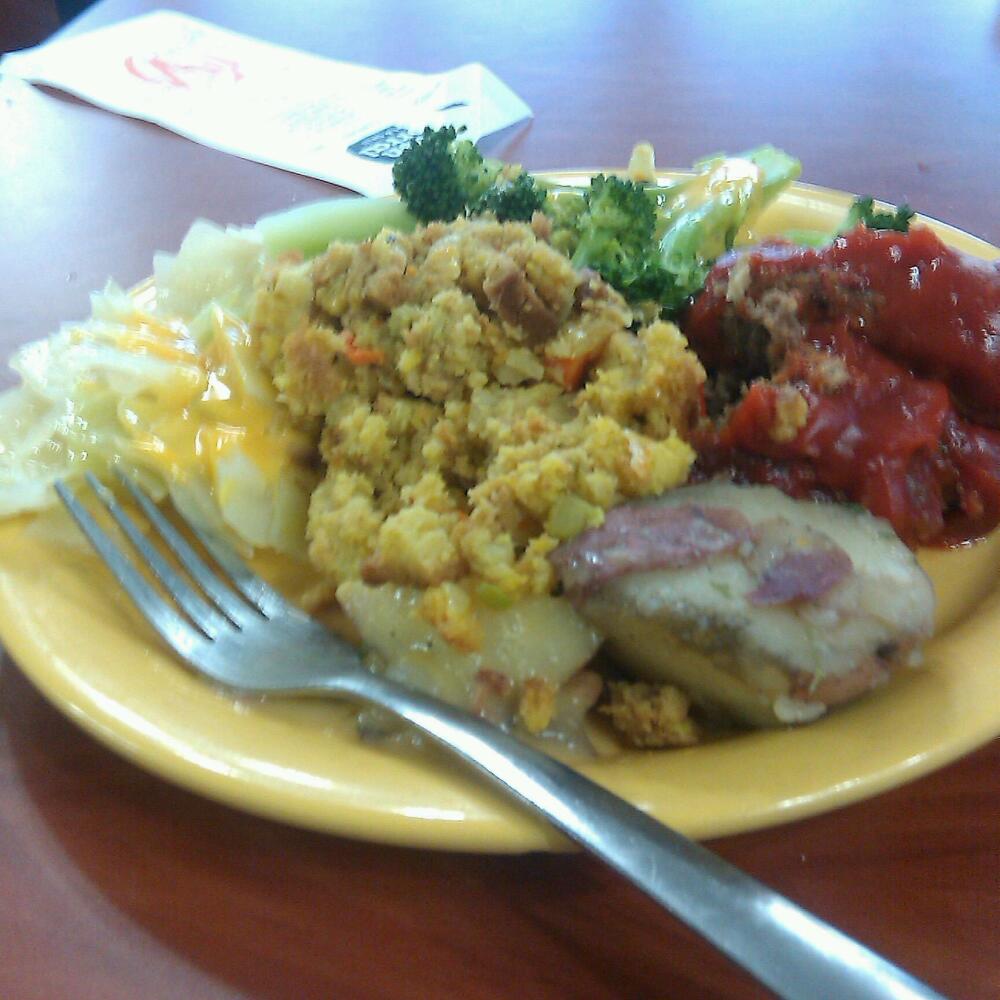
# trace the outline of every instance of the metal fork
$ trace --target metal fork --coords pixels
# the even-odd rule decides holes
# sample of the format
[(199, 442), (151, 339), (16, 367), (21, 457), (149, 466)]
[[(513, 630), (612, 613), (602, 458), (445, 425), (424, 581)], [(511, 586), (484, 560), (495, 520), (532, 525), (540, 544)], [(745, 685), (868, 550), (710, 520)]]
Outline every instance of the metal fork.
[(166, 600), (62, 482), (55, 484), (59, 497), (109, 568), (156, 631), (183, 661), (215, 682), (242, 691), (277, 696), (335, 696), (377, 705), (397, 715), (455, 752), (611, 866), (783, 998), (809, 1000), (824, 997), (852, 1000), (941, 999), (939, 994), (862, 945), (562, 763), (548, 757), (501, 730), (454, 707), (367, 670), (356, 649), (291, 604), (247, 567), (227, 543), (193, 524), (187, 525), (225, 574), (224, 580), (134, 483), (120, 475), (123, 484), (188, 577), (162, 555), (125, 512), (109, 489), (88, 473), (89, 484), (173, 602)]

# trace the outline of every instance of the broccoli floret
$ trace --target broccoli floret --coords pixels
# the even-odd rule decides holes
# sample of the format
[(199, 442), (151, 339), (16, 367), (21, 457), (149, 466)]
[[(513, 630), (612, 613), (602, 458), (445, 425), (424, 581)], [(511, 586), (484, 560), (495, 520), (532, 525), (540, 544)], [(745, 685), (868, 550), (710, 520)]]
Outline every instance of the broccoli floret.
[(500, 221), (526, 221), (546, 203), (547, 191), (519, 167), (483, 157), (471, 141), (458, 138), (462, 129), (445, 126), (435, 130), (428, 127), (399, 157), (393, 167), (394, 187), (411, 213), (421, 222), (450, 221), (463, 216), (491, 212)]
[(597, 174), (583, 195), (563, 194), (551, 203), (550, 215), (553, 220), (553, 245), (567, 252), (576, 268), (592, 268), (631, 301), (660, 300), (671, 278), (660, 264), (659, 246), (656, 234), (657, 216), (655, 204), (645, 186), (617, 177)]
[(543, 209), (552, 222), (551, 245), (571, 259), (579, 242), (579, 220), (586, 207), (585, 199), (579, 190), (561, 191), (554, 197), (548, 198)]
[(652, 242), (656, 223), (656, 212), (642, 185), (618, 177), (603, 175), (595, 175), (584, 195), (585, 207), (578, 221), (581, 232), (581, 240), (575, 255), (588, 258), (586, 263), (593, 267), (592, 261), (609, 255), (618, 256), (642, 249)]
[(466, 213), (469, 206), (478, 200), (496, 179), (503, 165), (497, 161), (485, 160), (472, 142), (458, 138), (459, 132), (452, 126), (444, 126), (436, 130), (429, 127), (399, 156), (393, 167), (393, 186), (412, 214), (421, 222), (450, 221)]
[(505, 166), (501, 161), (484, 158), (479, 152), (475, 144), (466, 139), (458, 139), (452, 143), (451, 150), (459, 185), (465, 198), (467, 210), (473, 204), (494, 184)]
[(892, 211), (885, 211), (874, 208), (873, 197), (856, 198), (847, 214), (841, 231), (850, 230), (860, 223), (869, 229), (892, 230), (904, 233), (908, 232), (910, 221), (916, 213), (904, 202)]
[(548, 193), (539, 186), (530, 174), (523, 172), (508, 180), (498, 177), (495, 183), (487, 189), (469, 210), (469, 214), (493, 213), (498, 221), (529, 221), (534, 213), (545, 205)]

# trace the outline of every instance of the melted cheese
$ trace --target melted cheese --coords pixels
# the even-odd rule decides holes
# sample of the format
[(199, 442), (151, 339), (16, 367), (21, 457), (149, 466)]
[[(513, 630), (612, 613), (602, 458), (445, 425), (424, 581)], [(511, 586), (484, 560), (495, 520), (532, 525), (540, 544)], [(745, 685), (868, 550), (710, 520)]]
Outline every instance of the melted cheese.
[(250, 460), (269, 485), (274, 485), (290, 464), (310, 447), (305, 435), (291, 426), (276, 401), (274, 390), (256, 369), (254, 349), (244, 322), (216, 306), (211, 312), (211, 332), (200, 349), (184, 324), (156, 322), (145, 314), (136, 314), (136, 322), (118, 340), (118, 346), (128, 352), (152, 356), (176, 366), (176, 376), (140, 393), (121, 399), (117, 415), (132, 444), (134, 461), (157, 471), (168, 483), (183, 482), (195, 476), (220, 490), (220, 464), (235, 452)]

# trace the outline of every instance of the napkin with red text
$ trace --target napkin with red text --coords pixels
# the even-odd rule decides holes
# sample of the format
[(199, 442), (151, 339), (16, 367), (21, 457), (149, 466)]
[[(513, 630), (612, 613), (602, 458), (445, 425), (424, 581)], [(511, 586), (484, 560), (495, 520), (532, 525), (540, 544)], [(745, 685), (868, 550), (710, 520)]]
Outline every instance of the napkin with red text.
[(0, 73), (63, 90), (108, 110), (155, 123), (202, 144), (252, 160), (333, 182), (374, 197), (392, 192), (391, 163), (424, 126), (461, 125), (473, 141), (532, 116), (530, 108), (486, 67), (475, 63), (437, 74), (385, 70), (334, 60), (252, 38), (176, 12), (158, 11), (80, 35), (55, 39), (38, 47), (8, 54), (0, 60)]

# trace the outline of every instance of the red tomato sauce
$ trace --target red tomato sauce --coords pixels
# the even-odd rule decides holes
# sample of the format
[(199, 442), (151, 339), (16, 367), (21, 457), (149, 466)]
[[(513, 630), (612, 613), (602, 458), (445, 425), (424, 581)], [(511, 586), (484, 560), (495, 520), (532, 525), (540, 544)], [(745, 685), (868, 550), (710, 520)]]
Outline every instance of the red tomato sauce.
[[(1000, 268), (964, 257), (945, 247), (930, 230), (917, 228), (907, 234), (857, 229), (822, 250), (793, 250), (784, 244), (750, 250), (756, 288), (813, 269), (823, 273), (800, 302), (799, 317), (805, 328), (804, 338), (788, 348), (770, 379), (754, 381), (721, 423), (705, 431), (699, 443), (701, 475), (727, 472), (736, 480), (772, 483), (793, 496), (826, 496), (857, 502), (889, 521), (907, 544), (956, 544), (983, 535), (1000, 523), (1000, 380)], [(710, 370), (727, 357), (724, 285), (712, 280), (692, 311), (689, 337)], [(776, 434), (780, 407), (791, 387), (809, 404), (804, 424), (792, 436)], [(832, 386), (824, 364), (837, 357), (840, 376)], [(839, 286), (828, 295), (822, 290), (832, 282)]]

